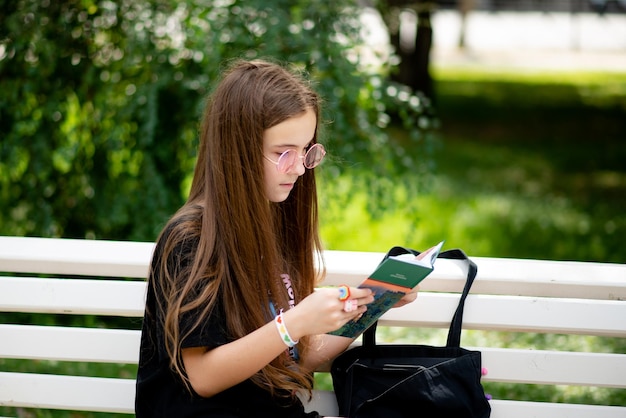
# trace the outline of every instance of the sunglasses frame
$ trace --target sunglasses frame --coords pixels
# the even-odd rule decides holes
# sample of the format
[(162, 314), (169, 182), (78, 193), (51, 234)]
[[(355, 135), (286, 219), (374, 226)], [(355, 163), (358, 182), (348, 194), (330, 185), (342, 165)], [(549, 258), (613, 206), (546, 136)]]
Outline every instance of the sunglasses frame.
[[(275, 161), (264, 155), (263, 155), (265, 159), (276, 165), (278, 171), (282, 173), (286, 173), (291, 170), (292, 170), (298, 160), (296, 159), (298, 158), (302, 159), (304, 167), (308, 169), (312, 169), (318, 166), (323, 160), (326, 154), (326, 151), (323, 145), (319, 143), (315, 143), (308, 148), (304, 155), (296, 155), (295, 157), (289, 157), (294, 153), (298, 153), (293, 149), (289, 149), (285, 151), (279, 156), (278, 161)], [(312, 152), (321, 152), (321, 158), (319, 158), (318, 162), (312, 165), (307, 165), (307, 156)], [(293, 158), (293, 161), (291, 163), (285, 162), (284, 165), (285, 166), (281, 171), (281, 160), (286, 161), (285, 159), (289, 159)]]

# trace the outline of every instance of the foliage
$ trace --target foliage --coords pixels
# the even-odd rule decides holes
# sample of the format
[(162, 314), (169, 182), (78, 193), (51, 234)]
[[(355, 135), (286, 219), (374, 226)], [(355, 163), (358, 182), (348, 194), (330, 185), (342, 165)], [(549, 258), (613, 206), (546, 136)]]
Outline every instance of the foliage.
[[(197, 123), (204, 99), (224, 63), (236, 57), (265, 58), (290, 63), (311, 74), (326, 102), (326, 126), (324, 138), (333, 157), (327, 165), (329, 177), (355, 170), (374, 195), (384, 193), (386, 177), (402, 178), (417, 162), (417, 148), (425, 141), (417, 119), (425, 126), (431, 121), (427, 102), (385, 81), (386, 68), (360, 65), (358, 50), (363, 48), (356, 2), (228, 0), (174, 2), (170, 0), (56, 0), (2, 1), (2, 24), (0, 38), (0, 86), (4, 98), (0, 105), (0, 130), (3, 134), (0, 149), (0, 234), (153, 240), (164, 221), (183, 203), (194, 164)], [(411, 132), (411, 150), (390, 140), (384, 129), (397, 109)]]

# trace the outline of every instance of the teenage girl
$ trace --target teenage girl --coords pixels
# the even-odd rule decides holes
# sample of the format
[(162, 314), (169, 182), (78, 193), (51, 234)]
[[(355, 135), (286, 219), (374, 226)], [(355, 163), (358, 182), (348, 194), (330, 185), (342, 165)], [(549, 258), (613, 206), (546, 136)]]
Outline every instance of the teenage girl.
[[(149, 272), (147, 300), (142, 333), (136, 397), (136, 417), (319, 417), (317, 413), (305, 413), (297, 393), (306, 395), (312, 390), (312, 372), (321, 364), (329, 362), (348, 347), (352, 339), (325, 334), (360, 316), (373, 299), (370, 290), (344, 287), (314, 289), (324, 272), (318, 228), (318, 209), (314, 169), (324, 159), (325, 149), (317, 140), (320, 120), (320, 99), (305, 79), (281, 66), (265, 61), (237, 61), (225, 74), (208, 101), (201, 126), (199, 151), (189, 198), (165, 226), (158, 239)], [(403, 302), (413, 301), (416, 295), (411, 293)]]

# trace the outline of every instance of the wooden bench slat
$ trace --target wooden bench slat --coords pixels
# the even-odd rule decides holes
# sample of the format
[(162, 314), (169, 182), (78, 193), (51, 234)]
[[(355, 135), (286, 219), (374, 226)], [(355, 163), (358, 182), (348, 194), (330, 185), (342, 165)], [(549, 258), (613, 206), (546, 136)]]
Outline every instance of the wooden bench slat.
[[(543, 402), (514, 401), (508, 400), (492, 399), (489, 403), (491, 406), (491, 418), (587, 418), (591, 417), (596, 418), (624, 418), (626, 415), (626, 407), (598, 405), (586, 405), (559, 403)], [(336, 416), (339, 412), (334, 392), (326, 390), (317, 390), (313, 392), (313, 399), (304, 405), (307, 411), (316, 411), (328, 416)]]
[(5, 358), (68, 361), (137, 364), (138, 360), (141, 332), (133, 330), (46, 326), (28, 325), (12, 325), (0, 324), (0, 358)]
[[(613, 263), (592, 263), (575, 261), (534, 260), (481, 257), (471, 257), (479, 267), (478, 280), (472, 290), (473, 293), (482, 293), (481, 286), (490, 287), (490, 292), (485, 293), (514, 295), (613, 300), (626, 300), (626, 265)], [(499, 286), (503, 288), (504, 293), (497, 290)], [(493, 281), (493, 285), (486, 284)]]
[[(618, 388), (626, 388), (626, 354), (575, 352), (567, 352), (552, 350), (517, 349), (463, 346), (468, 349), (482, 351), (482, 363), (489, 373), (481, 379), (487, 382), (556, 385), (587, 386)], [(329, 372), (329, 365), (325, 365), (317, 372)], [(361, 345), (361, 341), (357, 341), (350, 346), (355, 347)], [(384, 342), (380, 344), (393, 344)]]
[[(491, 418), (587, 418), (591, 417), (596, 418), (624, 418), (626, 411), (626, 407), (559, 403), (516, 401), (494, 399), (489, 402), (492, 409)], [(315, 390), (311, 401), (304, 404), (307, 411), (317, 411), (326, 416), (337, 416), (338, 412), (335, 395), (333, 391), (319, 390)]]
[[(470, 295), (466, 303), (464, 325), (465, 329), (570, 333), (575, 334), (622, 337), (626, 336), (626, 303), (619, 301), (593, 301), (593, 314), (589, 314), (586, 308), (590, 302), (580, 299), (563, 299), (509, 296), (481, 295)], [(0, 277), (0, 310), (12, 312), (35, 312), (114, 315), (137, 317), (143, 317), (146, 282), (105, 280), (61, 279), (45, 279), (14, 277)], [(397, 309), (392, 309), (381, 318), (381, 325), (403, 326), (447, 327), (458, 302), (458, 295), (441, 293), (421, 292), (419, 302)]]
[(0, 271), (15, 272), (96, 276), (122, 277), (147, 278), (149, 262), (154, 248), (154, 243), (122, 241), (116, 241), (19, 237), (0, 237)]
[[(472, 294), (489, 294), (614, 300), (626, 300), (626, 264), (592, 263), (566, 261), (513, 259), (482, 257), (471, 257), (478, 267), (478, 274), (472, 289)], [(330, 285), (357, 285), (378, 265), (384, 253), (340, 251), (331, 251), (324, 252), (328, 273), (325, 284)], [(454, 260), (438, 259), (432, 274), (419, 285), (422, 291), (460, 292), (465, 282), (465, 275), (459, 267), (463, 264)]]
[[(0, 405), (22, 407), (83, 410), (116, 413), (134, 413), (135, 381), (128, 379), (117, 379), (0, 372), (0, 393), (6, 394), (5, 398), (11, 400), (0, 402)], [(491, 400), (492, 418), (553, 418), (557, 416), (572, 418), (622, 418), (626, 412), (626, 407), (595, 405), (585, 405), (502, 400)], [(307, 404), (307, 410), (316, 410), (326, 416), (336, 415), (338, 411), (334, 393), (329, 391), (314, 391), (314, 397), (311, 403)], [(72, 409), (66, 406), (72, 404)]]
[[(472, 293), (581, 298), (616, 300), (626, 300), (626, 265), (609, 263), (591, 263), (567, 261), (509, 259), (482, 257), (471, 257), (480, 268)], [(0, 271), (13, 272), (147, 278), (148, 265), (154, 248), (154, 243), (135, 242), (12, 237), (0, 237)], [(325, 284), (358, 284), (372, 271), (385, 254), (376, 252), (356, 252), (329, 250), (323, 254), (329, 271)], [(448, 260), (437, 260), (435, 272), (421, 285), (424, 291), (459, 292), (464, 279), (457, 266), (457, 262)]]
[(100, 378), (77, 376), (51, 375), (28, 373), (14, 373), (0, 372), (0, 392), (3, 396), (0, 400), (0, 405), (12, 407), (63, 409), (68, 410), (79, 410), (114, 413), (134, 414), (135, 379)]
[(142, 281), (68, 279), (45, 279), (21, 277), (0, 277), (0, 311), (15, 312), (79, 314), (109, 315), (135, 317), (143, 317), (145, 301), (146, 283)]
[(492, 410), (491, 418), (587, 418), (591, 417), (596, 418), (623, 418), (626, 414), (626, 407), (598, 405), (575, 404), (540, 402), (517, 401), (503, 400), (491, 400), (490, 403)]
[(312, 394), (312, 398), (309, 400), (307, 395), (301, 395), (300, 398), (304, 404), (306, 412), (316, 411), (323, 416), (332, 417), (338, 417), (339, 411), (334, 391), (322, 390), (314, 390)]
[[(580, 299), (560, 299), (516, 296), (470, 295), (466, 301), (463, 325), (464, 329), (473, 329), (526, 332), (552, 332), (556, 333), (622, 337), (626, 337), (626, 303), (619, 301), (597, 301), (590, 302)], [(380, 324), (390, 326), (419, 326), (444, 328), (448, 326), (458, 302), (458, 295), (454, 295), (423, 292), (418, 297), (418, 303), (413, 303), (400, 308), (390, 310), (381, 317)], [(593, 306), (592, 314), (585, 308)]]
[[(487, 381), (514, 382), (536, 384), (552, 384), (626, 388), (626, 354), (610, 354), (513, 349), (500, 349), (475, 347), (483, 353), (483, 363), (490, 373), (483, 378)], [(140, 338), (140, 331), (104, 329), (22, 325), (0, 325), (0, 358), (36, 359), (137, 364)]]
[(547, 350), (504, 349), (477, 347), (482, 353), (482, 365), (487, 368), (488, 374), (483, 377), (483, 381), (490, 381), (531, 384), (589, 386), (621, 388), (626, 388), (626, 354), (574, 352), (567, 352)]

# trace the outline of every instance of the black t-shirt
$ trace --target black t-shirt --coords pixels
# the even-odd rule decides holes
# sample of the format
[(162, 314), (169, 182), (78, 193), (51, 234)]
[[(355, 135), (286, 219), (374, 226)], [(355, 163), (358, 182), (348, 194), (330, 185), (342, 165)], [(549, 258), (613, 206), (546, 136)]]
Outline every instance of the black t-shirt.
[[(143, 323), (135, 404), (137, 418), (158, 417), (176, 418), (195, 417), (270, 417), (275, 418), (318, 417), (317, 413), (306, 414), (300, 400), (273, 398), (269, 392), (247, 380), (220, 393), (209, 398), (204, 398), (189, 390), (175, 372), (171, 371), (169, 358), (165, 346), (162, 315), (158, 314), (157, 305), (158, 301), (155, 280), (150, 280), (147, 293), (146, 312)], [(218, 306), (203, 325), (199, 327), (182, 342), (183, 348), (205, 346), (210, 349), (228, 343), (223, 310)], [(182, 257), (186, 254), (192, 254), (197, 246), (197, 242), (188, 242), (178, 246), (181, 250), (173, 257)], [(193, 314), (181, 318), (180, 326), (182, 332), (189, 327)], [(158, 242), (152, 264), (162, 255), (162, 242)], [(188, 260), (180, 259), (183, 263)]]

